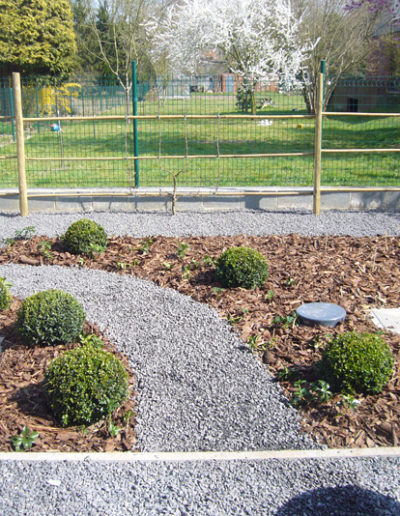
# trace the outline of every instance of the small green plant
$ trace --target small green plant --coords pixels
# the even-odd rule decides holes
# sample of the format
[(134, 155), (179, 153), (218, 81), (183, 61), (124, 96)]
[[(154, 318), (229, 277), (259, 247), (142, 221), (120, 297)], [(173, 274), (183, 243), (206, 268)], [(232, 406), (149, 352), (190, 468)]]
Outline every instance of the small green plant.
[(317, 382), (313, 382), (311, 386), (311, 390), (316, 394), (318, 399), (324, 402), (328, 401), (332, 396), (332, 393), (330, 389), (330, 386), (326, 381), (322, 380), (318, 380)]
[(15, 231), (15, 239), (18, 240), (28, 240), (32, 238), (36, 233), (36, 229), (35, 226), (27, 226), (21, 230), (17, 231)]
[(212, 290), (212, 292), (217, 294), (220, 293), (224, 292), (226, 290), (223, 288), (217, 287), (213, 287)]
[(292, 312), (292, 314), (286, 316), (282, 316), (278, 315), (272, 319), (272, 324), (276, 326), (280, 326), (281, 325), (286, 328), (290, 327), (288, 326), (292, 326), (296, 323), (297, 317), (296, 312)]
[(9, 292), (9, 288), (11, 287), (11, 283), (10, 283), (4, 278), (0, 278), (0, 311), (4, 310), (9, 308), (11, 304), (11, 296)]
[(176, 249), (176, 254), (178, 258), (183, 259), (186, 255), (187, 250), (191, 249), (190, 248), (190, 245), (186, 243), (180, 242), (177, 248)]
[(108, 428), (108, 430), (111, 436), (111, 437), (115, 438), (119, 433), (121, 429), (121, 428), (114, 424), (113, 420), (112, 422), (111, 414), (109, 417)]
[[(343, 395), (342, 395), (343, 404), (344, 404), (352, 410), (353, 410), (358, 407), (361, 403), (361, 401), (360, 400), (355, 398), (351, 395), (347, 395), (345, 394)], [(337, 402), (341, 404), (342, 404), (342, 402)]]
[(267, 301), (270, 301), (275, 297), (276, 293), (274, 291), (270, 290), (268, 290), (266, 294), (266, 296), (265, 296)]
[(298, 377), (299, 373), (297, 369), (293, 368), (288, 368), (287, 366), (283, 366), (276, 374), (277, 379), (281, 381), (289, 381)]
[(240, 322), (243, 317), (241, 316), (235, 316), (228, 313), (227, 318), (227, 322), (232, 326), (237, 323)]
[(173, 266), (174, 265), (168, 262), (163, 262), (163, 265), (164, 269), (168, 270), (168, 271), (172, 269)]
[(249, 337), (247, 342), (250, 348), (253, 352), (261, 352), (265, 351), (273, 345), (273, 342), (265, 341), (263, 341), (259, 335), (254, 335), (250, 337)]
[(127, 425), (129, 424), (131, 419), (136, 416), (136, 412), (133, 411), (128, 409), (124, 414), (123, 416), (123, 420), (126, 426)]
[(99, 349), (103, 348), (103, 342), (101, 338), (94, 334), (90, 333), (81, 333), (79, 336), (78, 340), (81, 345), (90, 345), (95, 348)]
[(286, 283), (284, 283), (286, 287), (290, 287), (296, 284), (297, 282), (298, 281), (294, 278), (290, 276), (289, 277), (285, 282)]
[(44, 258), (49, 259), (47, 260), (51, 260), (55, 257), (51, 251), (52, 246), (51, 241), (43, 240), (38, 245), (36, 250), (40, 251)]
[(13, 447), (15, 451), (20, 451), (27, 450), (31, 449), (36, 440), (39, 436), (39, 433), (35, 431), (31, 432), (27, 426), (24, 426), (20, 434), (11, 437), (11, 442)]
[(95, 222), (87, 219), (80, 219), (69, 226), (65, 234), (62, 238), (66, 249), (71, 253), (92, 256), (97, 253), (102, 252), (106, 249), (108, 241), (107, 235), (103, 227)]
[(203, 261), (205, 265), (210, 266), (214, 266), (216, 263), (217, 259), (209, 256), (210, 255), (206, 255), (203, 257)]
[(305, 380), (299, 379), (294, 382), (294, 387), (296, 388), (293, 394), (292, 403), (294, 406), (298, 406), (305, 403), (306, 401), (310, 399), (311, 395), (310, 391), (307, 389)]
[(264, 256), (254, 249), (246, 247), (232, 247), (223, 252), (216, 262), (216, 274), (217, 280), (221, 282), (224, 286), (229, 288), (240, 287), (247, 289), (253, 289), (262, 286), (268, 278), (268, 265)]
[(191, 275), (191, 271), (189, 266), (185, 265), (183, 266), (182, 267), (182, 277), (185, 279), (189, 279), (190, 275)]
[(17, 323), (17, 328), (24, 342), (28, 345), (33, 346), (38, 345), (43, 346), (50, 345), (67, 344), (74, 341), (78, 337), (81, 332), (85, 316), (82, 306), (73, 296), (63, 291), (57, 290), (47, 290), (32, 295), (24, 300), (21, 307), (18, 312)]
[(360, 393), (373, 394), (380, 393), (393, 374), (394, 359), (390, 348), (380, 335), (366, 333), (346, 332), (335, 337), (329, 342), (323, 352), (322, 359), (319, 365), (321, 378), (327, 381), (332, 387), (336, 391), (348, 394)]
[(121, 270), (125, 270), (127, 268), (127, 264), (124, 262), (117, 261), (116, 264), (117, 269)]
[(325, 344), (324, 339), (319, 335), (318, 335), (314, 337), (308, 342), (309, 347), (315, 351), (316, 351)]
[(79, 265), (83, 267), (84, 266), (86, 262), (84, 258), (83, 257), (79, 257), (78, 264), (79, 262)]
[(7, 245), (11, 245), (15, 243), (15, 241), (20, 240), (28, 240), (32, 238), (36, 233), (36, 229), (35, 226), (28, 226), (20, 230), (16, 230), (13, 238), (6, 238), (5, 241)]
[(110, 353), (89, 344), (72, 350), (53, 360), (46, 372), (45, 381), (45, 386), (50, 406), (56, 418), (63, 426), (74, 425), (89, 425), (111, 415), (114, 409), (118, 407), (128, 396), (128, 376), (121, 361)]
[(146, 255), (150, 253), (150, 249), (154, 242), (153, 239), (149, 238), (144, 239), (146, 240), (141, 241), (141, 245), (138, 250), (139, 253), (143, 255)]

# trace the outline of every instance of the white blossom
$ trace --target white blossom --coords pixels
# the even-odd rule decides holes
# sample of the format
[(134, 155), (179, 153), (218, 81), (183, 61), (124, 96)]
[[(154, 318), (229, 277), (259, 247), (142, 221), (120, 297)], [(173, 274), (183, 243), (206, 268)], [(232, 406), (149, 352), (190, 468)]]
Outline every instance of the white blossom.
[(217, 50), (224, 58), (231, 71), (241, 76), (246, 80), (253, 83), (271, 78), (271, 74), (279, 74), (281, 83), (289, 87), (293, 85), (311, 46), (302, 46), (298, 35), (301, 19), (294, 17), (290, 0), (183, 0), (168, 9), (165, 16), (159, 25), (154, 40), (156, 54), (168, 56), (171, 70), (175, 72), (196, 73), (208, 52)]

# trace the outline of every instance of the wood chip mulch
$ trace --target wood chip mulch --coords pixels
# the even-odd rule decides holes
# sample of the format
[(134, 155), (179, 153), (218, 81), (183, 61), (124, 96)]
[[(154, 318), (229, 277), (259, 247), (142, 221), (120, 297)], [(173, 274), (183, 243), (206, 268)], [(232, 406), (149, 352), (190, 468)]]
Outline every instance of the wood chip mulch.
[(130, 450), (136, 446), (135, 422), (134, 377), (126, 358), (116, 351), (114, 347), (95, 325), (85, 322), (84, 333), (94, 333), (102, 339), (104, 344), (103, 348), (121, 359), (129, 375), (130, 398), (114, 411), (111, 421), (121, 429), (116, 437), (112, 437), (108, 429), (109, 421), (102, 421), (89, 427), (70, 427), (64, 428), (55, 421), (48, 406), (44, 386), (45, 371), (52, 360), (70, 349), (77, 347), (77, 343), (66, 345), (39, 347), (29, 347), (23, 344), (15, 327), (17, 313), (22, 301), (14, 297), (10, 309), (0, 312), (0, 335), (5, 337), (1, 344), (0, 363), (0, 451), (13, 451), (11, 437), (20, 434), (25, 425), (32, 432), (37, 431), (39, 435), (30, 451), (88, 452), (119, 451)]
[[(337, 333), (350, 330), (376, 332), (376, 328), (370, 319), (369, 310), (374, 307), (400, 307), (400, 237), (361, 237), (339, 236), (306, 237), (293, 234), (281, 236), (256, 237), (252, 236), (171, 238), (159, 236), (148, 239), (125, 237), (111, 237), (106, 251), (92, 258), (72, 255), (65, 251), (60, 240), (41, 237), (16, 242), (0, 250), (0, 263), (76, 265), (131, 275), (152, 281), (161, 286), (175, 289), (215, 308), (257, 355), (275, 377), (284, 367), (296, 371), (297, 377), (280, 382), (287, 397), (292, 400), (296, 389), (294, 385), (295, 379), (305, 379), (307, 387), (317, 380), (315, 368), (327, 339)], [(399, 445), (400, 436), (400, 377), (399, 372), (400, 336), (386, 331), (383, 336), (392, 349), (396, 363), (394, 375), (380, 395), (356, 395), (361, 404), (354, 410), (345, 404), (342, 396), (336, 394), (326, 402), (315, 401), (299, 404), (302, 428), (330, 447), (366, 447)], [(216, 281), (213, 261), (228, 247), (240, 245), (255, 248), (265, 256), (269, 264), (269, 278), (263, 287), (252, 291), (241, 289), (225, 289)], [(297, 306), (308, 302), (331, 302), (343, 306), (347, 312), (346, 320), (334, 328), (310, 327), (299, 325), (291, 317)], [(26, 376), (27, 383), (33, 371)]]

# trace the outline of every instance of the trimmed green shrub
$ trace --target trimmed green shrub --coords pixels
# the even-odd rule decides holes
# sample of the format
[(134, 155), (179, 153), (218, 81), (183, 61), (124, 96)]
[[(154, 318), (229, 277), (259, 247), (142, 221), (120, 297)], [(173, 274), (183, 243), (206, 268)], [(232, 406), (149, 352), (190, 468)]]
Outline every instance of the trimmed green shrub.
[(52, 361), (46, 373), (45, 385), (50, 406), (56, 418), (63, 426), (76, 425), (90, 425), (111, 414), (128, 396), (128, 376), (121, 361), (111, 354), (93, 345), (89, 344), (67, 352)]
[(57, 290), (47, 290), (35, 294), (25, 299), (21, 307), (18, 312), (17, 327), (22, 338), (25, 343), (32, 346), (38, 345), (43, 346), (50, 345), (67, 344), (76, 340), (82, 329), (85, 316), (82, 306), (73, 296), (63, 291)]
[(81, 219), (70, 225), (63, 237), (64, 244), (68, 252), (75, 254), (93, 255), (95, 253), (105, 251), (108, 241), (107, 235), (103, 227), (95, 222), (87, 219)]
[(8, 282), (4, 279), (6, 278), (0, 278), (0, 311), (4, 310), (9, 308), (11, 303), (11, 296), (9, 292), (9, 287)]
[(240, 287), (248, 289), (253, 289), (264, 284), (268, 277), (268, 264), (264, 256), (254, 249), (246, 247), (231, 247), (221, 254), (216, 263), (216, 274), (217, 280), (221, 282), (224, 286), (229, 288)]
[(380, 393), (392, 375), (394, 362), (391, 350), (387, 343), (378, 335), (367, 333), (346, 332), (337, 336), (330, 341), (323, 352), (320, 368), (321, 375), (330, 385), (334, 390), (346, 393)]

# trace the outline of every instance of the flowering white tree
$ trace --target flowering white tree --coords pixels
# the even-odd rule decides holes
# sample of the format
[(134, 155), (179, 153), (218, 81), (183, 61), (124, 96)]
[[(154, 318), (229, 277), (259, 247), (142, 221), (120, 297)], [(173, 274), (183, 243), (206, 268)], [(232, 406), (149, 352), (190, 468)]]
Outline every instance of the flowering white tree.
[[(183, 0), (168, 9), (164, 17), (158, 25), (154, 41), (155, 52), (158, 56), (167, 55), (172, 69), (194, 74), (208, 51), (217, 49), (223, 56), (230, 70), (243, 78), (243, 84), (251, 88), (252, 93), (258, 81), (270, 78), (272, 74), (278, 74), (282, 85), (289, 90), (295, 83), (297, 75), (311, 45), (301, 44), (298, 35), (301, 20), (293, 15), (290, 0)], [(252, 109), (255, 113), (255, 103), (253, 94)]]

